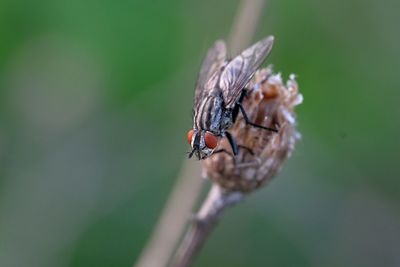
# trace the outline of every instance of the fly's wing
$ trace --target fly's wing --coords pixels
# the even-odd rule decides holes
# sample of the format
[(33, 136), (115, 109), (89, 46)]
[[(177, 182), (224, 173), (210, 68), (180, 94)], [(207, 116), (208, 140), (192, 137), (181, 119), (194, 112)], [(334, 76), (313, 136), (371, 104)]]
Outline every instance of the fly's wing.
[(254, 74), (269, 54), (272, 48), (274, 39), (272, 35), (258, 42), (241, 52), (242, 53), (229, 62), (221, 74), (219, 82), (219, 86), (222, 90), (226, 108), (233, 108), (238, 100), (244, 87), (250, 80)]
[(202, 64), (198, 78), (196, 86), (195, 93), (194, 105), (196, 108), (205, 92), (209, 91), (209, 90), (213, 89), (213, 82), (210, 82), (211, 77), (218, 73), (224, 63), (226, 59), (226, 46), (224, 42), (219, 39), (208, 51), (206, 56)]

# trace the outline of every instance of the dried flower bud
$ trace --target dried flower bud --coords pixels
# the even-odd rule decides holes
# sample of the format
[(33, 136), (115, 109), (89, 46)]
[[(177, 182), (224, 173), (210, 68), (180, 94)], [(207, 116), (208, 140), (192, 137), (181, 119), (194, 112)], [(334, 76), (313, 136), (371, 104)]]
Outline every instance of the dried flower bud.
[[(302, 95), (298, 93), (298, 85), (293, 74), (284, 86), (280, 74), (273, 74), (270, 67), (258, 71), (248, 85), (249, 91), (243, 102), (244, 108), (250, 120), (257, 124), (279, 129), (278, 133), (246, 125), (243, 116), (239, 115), (236, 122), (229, 131), (233, 136), (239, 146), (239, 154), (235, 157), (226, 153), (218, 153), (202, 161), (204, 174), (225, 189), (231, 191), (250, 192), (267, 183), (280, 169), (285, 160), (289, 157), (300, 135), (296, 130), (296, 123), (294, 111), (294, 107), (302, 102)], [(224, 138), (217, 149), (231, 150), (229, 143)]]

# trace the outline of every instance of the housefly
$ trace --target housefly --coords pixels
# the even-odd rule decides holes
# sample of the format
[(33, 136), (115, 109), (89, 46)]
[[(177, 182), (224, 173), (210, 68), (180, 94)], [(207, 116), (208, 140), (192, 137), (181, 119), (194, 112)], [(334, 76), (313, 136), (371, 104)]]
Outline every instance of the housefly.
[(270, 36), (256, 43), (243, 51), (237, 56), (230, 60), (226, 60), (226, 46), (224, 42), (219, 40), (209, 49), (205, 58), (202, 64), (195, 89), (193, 123), (193, 129), (189, 130), (187, 135), (188, 141), (192, 148), (188, 158), (190, 158), (195, 154), (198, 159), (204, 159), (215, 153), (224, 151), (215, 150), (221, 138), (225, 137), (228, 139), (234, 155), (238, 155), (238, 146), (228, 130), (235, 122), (240, 111), (247, 125), (277, 132), (277, 130), (253, 123), (249, 119), (242, 105), (242, 102), (246, 94), (245, 87), (263, 62), (269, 54), (273, 46), (274, 38)]

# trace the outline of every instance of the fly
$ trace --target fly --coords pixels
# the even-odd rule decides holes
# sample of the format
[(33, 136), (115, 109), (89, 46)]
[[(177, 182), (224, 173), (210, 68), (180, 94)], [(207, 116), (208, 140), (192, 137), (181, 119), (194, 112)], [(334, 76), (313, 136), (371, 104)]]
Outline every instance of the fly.
[(217, 152), (216, 149), (221, 138), (225, 137), (228, 139), (234, 155), (238, 155), (238, 146), (228, 130), (235, 122), (240, 111), (246, 123), (251, 126), (271, 131), (278, 132), (275, 129), (256, 124), (250, 121), (242, 105), (243, 98), (245, 97), (246, 91), (245, 87), (269, 54), (273, 46), (274, 38), (270, 36), (256, 43), (242, 52), (231, 60), (226, 60), (226, 44), (222, 41), (216, 41), (214, 45), (209, 49), (201, 67), (195, 91), (194, 103), (193, 128), (187, 134), (188, 141), (193, 150), (189, 153), (189, 159), (195, 154), (198, 159), (204, 159)]

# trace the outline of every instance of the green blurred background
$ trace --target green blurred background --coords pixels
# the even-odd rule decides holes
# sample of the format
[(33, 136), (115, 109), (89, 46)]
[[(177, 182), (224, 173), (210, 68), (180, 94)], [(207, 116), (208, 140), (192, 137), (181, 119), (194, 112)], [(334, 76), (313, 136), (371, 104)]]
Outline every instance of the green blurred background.
[[(201, 60), (207, 48), (218, 38), (227, 38), (239, 1), (226, 0), (220, 1), (136, 1), (34, 1), (0, 0), (0, 267), (41, 266), (132, 266), (148, 239), (172, 187), (188, 147), (185, 136), (190, 125), (193, 88)], [(399, 0), (286, 1), (269, 0), (254, 40), (273, 34), (277, 38), (270, 61), (286, 80), (290, 73), (296, 73), (305, 101), (298, 109), (299, 127), (303, 137), (294, 154), (278, 177), (269, 186), (252, 195), (243, 203), (228, 211), (197, 260), (196, 266), (400, 266), (400, 172), (399, 163), (400, 67)]]

